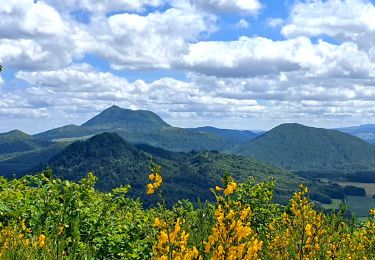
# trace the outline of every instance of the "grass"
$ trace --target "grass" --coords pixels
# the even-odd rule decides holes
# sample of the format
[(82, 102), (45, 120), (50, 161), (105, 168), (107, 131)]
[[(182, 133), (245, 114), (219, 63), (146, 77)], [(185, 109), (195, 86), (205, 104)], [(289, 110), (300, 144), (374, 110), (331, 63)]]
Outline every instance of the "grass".
[[(358, 217), (365, 217), (369, 215), (369, 211), (371, 208), (375, 208), (375, 201), (372, 197), (375, 193), (375, 183), (367, 183), (347, 182), (337, 182), (340, 186), (345, 187), (343, 186), (351, 185), (357, 187), (364, 188), (366, 191), (366, 197), (354, 196), (346, 196), (346, 200), (348, 204), (348, 208), (352, 213)], [(338, 209), (341, 203), (341, 200), (333, 199), (331, 204), (321, 204), (326, 209)]]

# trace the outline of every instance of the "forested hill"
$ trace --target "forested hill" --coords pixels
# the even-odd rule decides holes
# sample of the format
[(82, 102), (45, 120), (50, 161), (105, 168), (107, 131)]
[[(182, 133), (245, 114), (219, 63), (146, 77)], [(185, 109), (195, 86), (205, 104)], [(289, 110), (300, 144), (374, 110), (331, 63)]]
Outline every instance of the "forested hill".
[(21, 152), (33, 150), (44, 147), (50, 145), (50, 142), (46, 141), (42, 141), (19, 130), (15, 130), (5, 133), (0, 133), (0, 154), (17, 152)]
[(284, 124), (278, 126), (255, 139), (245, 144), (239, 146), (232, 151), (237, 154), (251, 156), (263, 161), (266, 161), (289, 169), (302, 171), (307, 170), (311, 171), (318, 170), (322, 170), (327, 171), (331, 170), (346, 171), (355, 171), (374, 168), (375, 164), (375, 147), (358, 138), (338, 131), (304, 126), (299, 124)]
[(108, 191), (115, 187), (128, 184), (132, 185), (131, 195), (146, 200), (146, 185), (148, 181), (149, 166), (151, 159), (162, 166), (162, 175), (164, 179), (163, 192), (170, 204), (180, 199), (188, 199), (195, 201), (199, 198), (203, 201), (207, 199), (213, 200), (213, 194), (209, 189), (220, 183), (225, 171), (229, 172), (237, 181), (242, 181), (252, 175), (258, 180), (266, 180), (271, 175), (277, 180), (277, 200), (285, 202), (300, 183), (305, 183), (312, 187), (312, 193), (319, 193), (326, 197), (332, 195), (330, 190), (340, 195), (340, 190), (336, 187), (330, 187), (313, 183), (305, 179), (300, 178), (289, 172), (258, 161), (254, 159), (239, 156), (222, 154), (216, 152), (200, 151), (202, 152), (178, 153), (172, 152), (146, 145), (135, 146), (128, 143), (115, 133), (105, 133), (93, 137), (86, 141), (79, 141), (72, 144), (59, 154), (55, 156), (48, 162), (48, 166), (53, 170), (55, 175), (64, 179), (79, 180), (91, 170), (99, 179), (97, 186), (100, 190)]

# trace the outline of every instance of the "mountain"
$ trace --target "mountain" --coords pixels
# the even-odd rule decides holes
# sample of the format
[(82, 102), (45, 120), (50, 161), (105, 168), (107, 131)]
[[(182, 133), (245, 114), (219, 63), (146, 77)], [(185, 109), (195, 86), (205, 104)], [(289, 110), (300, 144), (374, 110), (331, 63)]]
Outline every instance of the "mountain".
[(344, 172), (352, 172), (371, 169), (375, 169), (375, 148), (371, 145), (361, 139), (348, 134), (333, 130), (309, 127), (298, 124), (283, 124), (274, 128), (262, 135), (245, 144), (239, 146), (232, 150), (235, 154), (250, 156), (294, 171), (319, 172), (333, 172), (341, 174)]
[(250, 131), (244, 131), (213, 129), (206, 129), (198, 131), (194, 130), (175, 127), (171, 126), (154, 113), (149, 111), (124, 109), (117, 106), (112, 106), (86, 122), (80, 126), (70, 125), (54, 129), (35, 135), (35, 137), (41, 140), (47, 140), (54, 141), (84, 139), (100, 133), (109, 132), (114, 132), (118, 134), (126, 140), (134, 144), (145, 143), (155, 146), (174, 151), (209, 150), (215, 150), (222, 151), (228, 149), (234, 145), (241, 143), (245, 140), (250, 140), (253, 135)]
[(242, 130), (224, 129), (214, 128), (216, 127), (204, 126), (206, 127), (190, 128), (188, 129), (195, 132), (210, 133), (211, 133), (224, 138), (228, 140), (237, 141), (239, 142), (248, 141), (258, 136), (258, 134), (248, 130)]
[(121, 129), (136, 131), (147, 131), (158, 130), (167, 127), (171, 126), (164, 121), (159, 117), (159, 116), (152, 112), (144, 110), (136, 110), (124, 109), (117, 106), (112, 106), (86, 122), (81, 126), (93, 129), (102, 129), (106, 130)]
[(0, 133), (0, 154), (19, 152), (23, 152), (38, 149), (50, 145), (50, 142), (48, 142), (42, 141), (19, 130), (15, 130), (5, 133)]
[[(139, 197), (148, 204), (153, 200), (146, 196), (146, 185), (149, 181), (148, 178), (150, 159), (162, 166), (162, 176), (164, 180), (163, 193), (169, 204), (181, 199), (189, 199), (195, 202), (198, 197), (202, 200), (215, 200), (210, 188), (220, 185), (223, 174), (227, 170), (237, 181), (245, 181), (249, 176), (253, 176), (258, 180), (267, 180), (269, 176), (275, 177), (277, 184), (276, 201), (285, 202), (300, 183), (305, 183), (312, 188), (312, 194), (319, 194), (317, 197), (342, 196), (342, 191), (338, 186), (317, 184), (297, 176), (289, 172), (251, 158), (206, 151), (185, 153), (181, 152), (173, 152), (143, 144), (134, 146), (122, 139), (119, 135), (111, 133), (105, 133), (95, 136), (85, 141), (78, 141), (68, 146), (65, 150), (51, 158), (46, 165), (53, 169), (55, 176), (75, 181), (79, 180), (91, 170), (98, 178), (97, 188), (106, 191), (118, 186), (128, 184), (132, 186), (130, 196)], [(39, 171), (43, 167), (39, 167), (34, 171)]]
[(336, 130), (353, 135), (358, 137), (372, 144), (375, 144), (375, 124), (366, 124), (364, 125), (356, 126), (341, 128), (337, 128)]

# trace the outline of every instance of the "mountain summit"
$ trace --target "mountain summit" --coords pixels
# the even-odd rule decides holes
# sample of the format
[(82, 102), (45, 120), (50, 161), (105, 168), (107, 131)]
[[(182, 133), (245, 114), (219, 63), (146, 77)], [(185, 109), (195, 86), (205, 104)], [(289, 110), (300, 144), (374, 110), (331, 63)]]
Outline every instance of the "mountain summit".
[(105, 110), (98, 115), (89, 120), (81, 126), (87, 127), (93, 129), (124, 129), (134, 131), (139, 131), (140, 129), (147, 130), (156, 130), (161, 129), (165, 127), (171, 127), (156, 114), (152, 112), (144, 110), (133, 110), (121, 108), (115, 105)]
[(365, 167), (374, 166), (375, 160), (375, 148), (371, 145), (359, 138), (338, 131), (326, 129), (310, 127), (293, 123), (291, 124), (282, 124), (272, 129), (266, 133), (243, 145), (238, 146), (235, 153), (249, 156), (297, 171), (320, 169), (328, 170), (333, 169), (337, 170), (348, 169), (352, 166), (356, 165)]

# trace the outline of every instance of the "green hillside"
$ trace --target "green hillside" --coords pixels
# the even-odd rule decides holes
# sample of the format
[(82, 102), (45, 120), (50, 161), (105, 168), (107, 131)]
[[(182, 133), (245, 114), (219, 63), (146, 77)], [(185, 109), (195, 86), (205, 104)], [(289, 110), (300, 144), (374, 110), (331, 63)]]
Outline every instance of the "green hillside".
[(65, 126), (53, 129), (34, 135), (35, 138), (42, 140), (50, 140), (50, 141), (54, 140), (70, 138), (77, 138), (86, 136), (95, 133), (95, 131), (86, 128), (81, 126), (73, 125), (68, 125), (66, 126)]
[(0, 154), (29, 151), (50, 145), (50, 143), (48, 142), (42, 141), (35, 138), (19, 130), (15, 130), (5, 133), (0, 133)]
[(296, 171), (307, 171), (311, 172), (318, 171), (339, 173), (366, 170), (374, 168), (375, 164), (375, 148), (366, 142), (356, 137), (338, 131), (304, 126), (299, 124), (283, 124), (273, 129), (253, 140), (243, 145), (236, 147), (232, 152), (242, 155), (251, 156), (264, 161)]
[(162, 167), (165, 181), (164, 188), (164, 193), (170, 204), (180, 199), (189, 199), (195, 202), (197, 198), (213, 200), (213, 194), (208, 190), (218, 184), (225, 171), (229, 172), (240, 182), (253, 175), (258, 181), (265, 180), (270, 176), (274, 177), (277, 182), (276, 200), (285, 202), (300, 183), (305, 183), (311, 187), (313, 194), (320, 194), (320, 197), (329, 197), (342, 198), (341, 187), (318, 184), (296, 176), (292, 173), (258, 161), (254, 159), (239, 156), (222, 154), (215, 152), (201, 151), (203, 152), (177, 153), (146, 145), (140, 145), (134, 146), (128, 143), (116, 134), (105, 133), (93, 137), (86, 141), (79, 141), (72, 144), (63, 151), (55, 156), (48, 162), (48, 166), (52, 168), (56, 177), (77, 181), (91, 171), (100, 179), (97, 186), (101, 190), (108, 191), (115, 187), (127, 184), (132, 185), (131, 196), (145, 198), (145, 190), (151, 158)]

